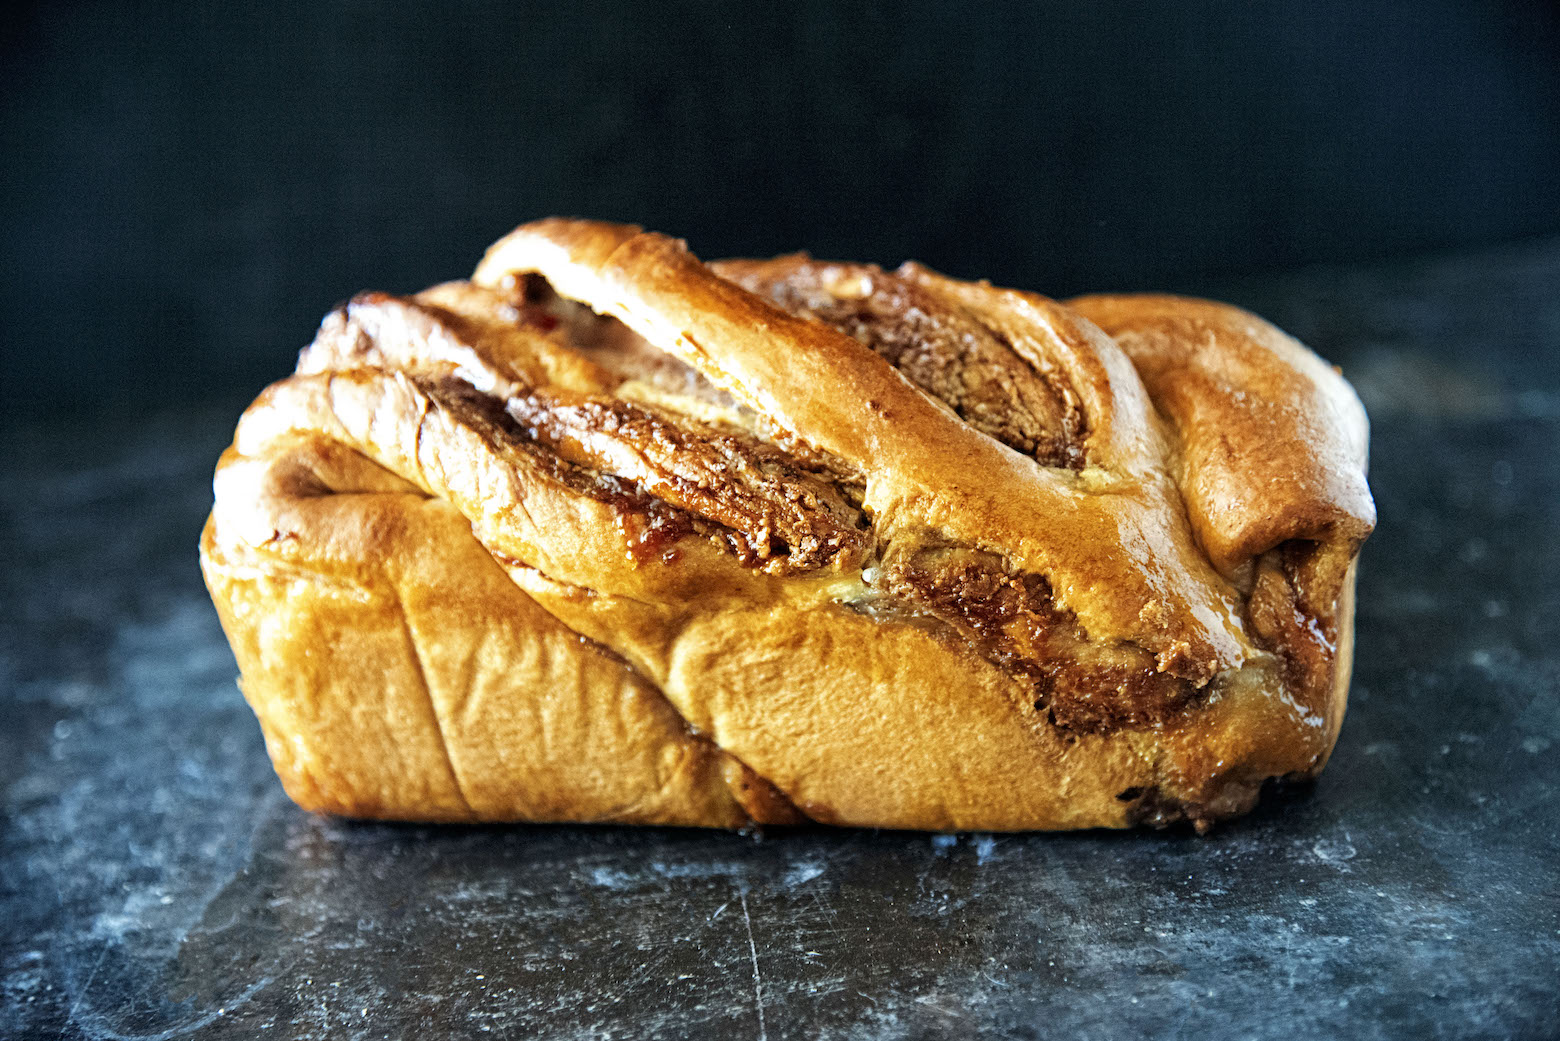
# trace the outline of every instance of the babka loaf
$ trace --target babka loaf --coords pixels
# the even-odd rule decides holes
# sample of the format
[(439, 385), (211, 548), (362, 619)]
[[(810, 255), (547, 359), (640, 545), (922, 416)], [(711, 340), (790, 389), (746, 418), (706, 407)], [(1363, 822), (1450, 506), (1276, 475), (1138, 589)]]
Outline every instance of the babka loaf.
[(1315, 777), (1338, 736), (1350, 673), (1355, 558), (1375, 519), (1366, 479), (1367, 418), (1344, 379), (1294, 339), (1237, 307), (1164, 295), (1089, 296), (1068, 302), (943, 276), (911, 262), (895, 270), (795, 256), (703, 264), (672, 238), (599, 222), (548, 219), (521, 227), (491, 248), (472, 277), (405, 298), (365, 293), (327, 317), (291, 376), (268, 388), (245, 413), (215, 475), (215, 506), (200, 543), (203, 569), (282, 784), (302, 807), (348, 816), (437, 821), (600, 821), (729, 827), (810, 822), (917, 829), (1020, 830), (1210, 822), (1249, 810), (1267, 779)]

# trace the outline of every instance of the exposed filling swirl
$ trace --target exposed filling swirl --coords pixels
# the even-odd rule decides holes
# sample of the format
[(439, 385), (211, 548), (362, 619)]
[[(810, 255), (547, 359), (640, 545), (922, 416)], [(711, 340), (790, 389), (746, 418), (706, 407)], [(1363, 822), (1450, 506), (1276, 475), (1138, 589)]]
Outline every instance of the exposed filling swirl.
[(1251, 630), (1260, 644), (1280, 659), (1286, 685), (1312, 707), (1323, 704), (1332, 685), (1338, 638), (1337, 602), (1347, 579), (1347, 570), (1353, 548), (1345, 546), (1346, 553), (1310, 540), (1287, 540), (1253, 561), (1252, 588), (1245, 607)]
[(504, 409), (533, 440), (552, 449), (569, 462), (631, 480), (648, 495), (743, 535), (755, 561), (783, 558), (790, 570), (811, 570), (846, 554), (857, 559), (866, 542), (860, 512), (849, 504), (827, 475), (807, 471), (778, 449), (742, 432), (722, 431), (645, 406), (613, 399), (533, 391), (508, 398)]
[(1049, 583), (1042, 575), (1011, 573), (994, 553), (959, 548), (925, 549), (884, 563), (881, 580), (884, 587), (944, 621), (993, 662), (1033, 684), (1036, 711), (1043, 711), (1054, 725), (1074, 731), (1093, 732), (1164, 725), (1197, 696), (1193, 683), (1156, 669), (1154, 656), (1129, 643), (1105, 644), (1091, 641), (1072, 614), (1056, 605)]
[(415, 382), (429, 400), (493, 443), (525, 453), (529, 462), (574, 491), (614, 506), (636, 559), (647, 560), (673, 552), (676, 541), (690, 534), (708, 537), (734, 554), (741, 563), (780, 573), (808, 571), (839, 561), (843, 566), (859, 559), (870, 538), (857, 511), (831, 481), (797, 467), (776, 449), (740, 433), (716, 431), (625, 402), (531, 391), (500, 399), (452, 377), (422, 377)]
[(767, 261), (722, 261), (711, 265), (716, 272), (798, 316), (813, 318), (846, 333), (881, 355), (924, 391), (949, 406), (970, 426), (1047, 465), (1082, 469), (1087, 420), (1074, 390), (1059, 373), (1038, 371), (1018, 356), (1000, 335), (963, 309), (911, 281), (873, 265), (821, 262), (799, 255)]

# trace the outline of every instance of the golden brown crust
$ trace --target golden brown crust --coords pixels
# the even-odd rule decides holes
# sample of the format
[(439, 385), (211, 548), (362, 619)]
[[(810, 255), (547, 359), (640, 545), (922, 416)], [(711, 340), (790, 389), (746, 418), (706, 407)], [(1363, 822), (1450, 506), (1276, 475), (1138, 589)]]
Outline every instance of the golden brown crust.
[[(569, 631), (524, 595), (473, 536), (460, 513), (335, 441), (303, 433), (279, 438), (256, 458), (230, 450), (219, 467), (218, 506), (238, 497), (245, 504), (241, 527), (218, 536), (215, 517), (202, 535), (203, 567), (279, 775), (292, 798), (307, 808), (355, 816), (444, 820), (592, 820), (740, 826), (750, 822), (760, 780), (686, 725), (664, 698), (609, 652)], [(798, 819), (778, 805), (763, 808), (759, 820), (780, 823)]]
[(1159, 409), (1175, 424), (1181, 445), (1177, 477), (1199, 542), (1218, 568), (1226, 572), (1289, 539), (1358, 544), (1375, 525), (1375, 509), (1365, 478), (1369, 431), (1364, 410), (1349, 385), (1308, 349), (1261, 319), (1231, 305), (1165, 295), (1087, 295), (1067, 304), (1109, 333), (1130, 357)]
[(1223, 305), (1158, 297), (1087, 297), (1075, 308), (906, 265), (894, 273), (797, 257), (702, 266), (679, 242), (624, 226), (553, 220), (524, 226), (491, 249), (473, 278), (406, 299), (366, 294), (328, 318), (293, 376), (267, 390), (246, 413), (219, 470), (201, 561), (282, 780), (300, 804), (339, 813), (423, 819), (584, 819), (735, 826), (803, 820), (912, 828), (1031, 829), (1210, 820), (1249, 808), (1265, 778), (1315, 774), (1337, 737), (1351, 652), (1353, 557), (1374, 520), (1364, 479), (1364, 415), (1342, 379), (1270, 325)]

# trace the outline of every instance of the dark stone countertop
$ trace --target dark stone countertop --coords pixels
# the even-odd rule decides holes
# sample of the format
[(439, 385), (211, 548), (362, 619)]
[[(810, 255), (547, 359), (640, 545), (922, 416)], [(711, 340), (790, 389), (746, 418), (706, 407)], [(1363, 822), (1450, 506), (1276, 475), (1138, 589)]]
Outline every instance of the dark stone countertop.
[(288, 804), (273, 777), (196, 567), (195, 538), (209, 501), (209, 471), (236, 418), (232, 409), (7, 426), (0, 481), (0, 791), (0, 1037), (657, 1037), (1068, 1037), (1418, 1038), (1556, 1036), (1560, 1020), (1560, 314), (1560, 241), (1471, 256), (1233, 284), (1228, 289), (1345, 366), (1374, 416), (1373, 479), (1382, 521), (1361, 566), (1356, 679), (1342, 739), (1324, 779), (1202, 839), (1185, 833), (956, 836), (817, 830), (755, 838), (693, 831), (573, 827), (432, 828), (353, 824), (310, 816)]

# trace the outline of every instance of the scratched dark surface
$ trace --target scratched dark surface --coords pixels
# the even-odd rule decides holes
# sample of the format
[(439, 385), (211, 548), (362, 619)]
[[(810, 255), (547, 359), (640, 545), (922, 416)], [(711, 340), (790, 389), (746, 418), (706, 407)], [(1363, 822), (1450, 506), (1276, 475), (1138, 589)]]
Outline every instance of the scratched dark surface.
[(1560, 321), (1560, 240), (1482, 254), (1370, 269), (1317, 271), (1229, 288), (1345, 366), (1374, 415), (1373, 480), (1382, 520), (1361, 567), (1358, 663), (1349, 720), (1325, 778), (1204, 839), (1178, 833), (1001, 836), (809, 831), (754, 838), (684, 831), (559, 827), (427, 828), (345, 824), (300, 813), (278, 791), (195, 565), (194, 540), (209, 500), (208, 473), (234, 421), (234, 408), (6, 428), (0, 475), (0, 784), (0, 1036), (97, 1038), (728, 1037), (1555, 1037), (1560, 1025)]

